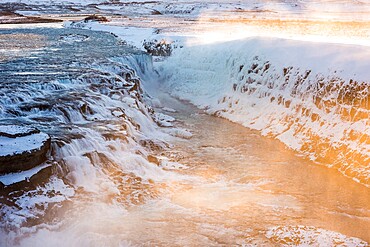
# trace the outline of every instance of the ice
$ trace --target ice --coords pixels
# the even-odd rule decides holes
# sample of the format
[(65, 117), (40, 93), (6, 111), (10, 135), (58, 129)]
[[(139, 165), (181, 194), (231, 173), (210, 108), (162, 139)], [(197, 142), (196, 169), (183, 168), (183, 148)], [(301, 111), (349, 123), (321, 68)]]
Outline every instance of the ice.
[(167, 170), (174, 170), (185, 169), (189, 168), (187, 166), (180, 163), (171, 161), (164, 157), (165, 158), (160, 159), (160, 167), (161, 167)]
[[(154, 75), (151, 58), (142, 52), (127, 46), (111, 34), (86, 30), (43, 28), (17, 30), (1, 30), (2, 33), (22, 32), (36, 34), (30, 37), (43, 37), (47, 42), (42, 50), (31, 57), (23, 53), (20, 59), (1, 62), (1, 79), (6, 87), (0, 87), (0, 115), (4, 123), (22, 122), (38, 127), (52, 136), (52, 152), (46, 157), (56, 165), (49, 180), (38, 184), (36, 189), (26, 188), (15, 195), (8, 194), (11, 187), (4, 191), (5, 197), (10, 199), (15, 206), (9, 206), (1, 202), (2, 222), (11, 228), (18, 228), (35, 217), (41, 221), (49, 209), (59, 211), (76, 192), (79, 196), (87, 194), (91, 200), (116, 202), (121, 199), (122, 207), (130, 204), (139, 203), (151, 198), (154, 187), (151, 183), (181, 179), (177, 174), (152, 164), (146, 159), (151, 149), (166, 147), (163, 138), (168, 136), (154, 121), (156, 117), (150, 106), (146, 105), (145, 95), (142, 86), (142, 79)], [(0, 136), (1, 155), (17, 153), (38, 148), (41, 143), (48, 139), (48, 134), (35, 133), (27, 136), (13, 138)], [(25, 179), (40, 171), (44, 166), (24, 172), (1, 177), (1, 181), (6, 185)], [(13, 135), (29, 129), (25, 128), (1, 127), (0, 132), (8, 132)], [(162, 121), (169, 123), (175, 119), (163, 114), (158, 116)], [(34, 40), (25, 38), (26, 45)], [(61, 42), (60, 38), (65, 39), (69, 42)]]
[[(303, 153), (315, 161), (319, 160), (364, 184), (368, 184), (370, 180), (368, 165), (369, 146), (364, 141), (370, 132), (368, 124), (362, 116), (367, 115), (366, 100), (367, 89), (360, 89), (361, 82), (365, 86), (370, 75), (368, 68), (370, 54), (369, 43), (366, 37), (353, 38), (324, 33), (315, 35), (298, 32), (293, 34), (284, 34), (255, 30), (240, 24), (220, 24), (218, 29), (205, 28), (199, 24), (192, 29), (176, 29), (159, 34), (152, 32), (139, 32), (139, 36), (122, 35), (127, 27), (89, 23), (85, 27), (94, 29), (112, 32), (142, 49), (142, 40), (159, 39), (165, 35), (167, 39), (178, 40), (183, 48), (174, 50), (174, 54), (170, 58), (157, 60), (158, 70), (166, 83), (165, 87), (175, 96), (181, 99), (188, 100), (212, 114), (226, 118), (250, 128), (260, 130), (263, 135), (273, 136), (285, 143), (288, 147)], [(285, 9), (298, 10), (300, 19), (316, 20), (318, 16), (308, 16), (308, 9), (334, 5), (339, 6), (337, 2), (324, 2), (306, 1), (303, 5), (304, 9), (288, 4), (267, 1), (256, 6), (263, 10), (275, 9), (280, 13), (287, 14)], [(200, 20), (206, 20), (219, 11), (226, 10), (225, 6), (215, 6), (209, 3), (197, 6), (208, 10), (200, 14)], [(351, 91), (355, 92), (364, 108), (353, 105), (346, 100)], [(352, 140), (347, 135), (352, 131), (357, 136), (365, 132), (365, 137)], [(254, 3), (249, 2), (237, 8), (253, 9)], [(172, 122), (159, 120), (161, 126), (172, 127)], [(354, 4), (347, 11), (361, 11), (358, 5)], [(321, 80), (326, 82), (328, 88), (319, 89)], [(333, 86), (339, 88), (341, 96), (329, 88)], [(313, 142), (317, 135), (322, 139), (320, 144)], [(348, 120), (351, 114), (355, 116), (355, 121)], [(326, 104), (333, 104), (330, 110), (326, 109)], [(342, 153), (348, 156), (347, 160), (343, 160)], [(189, 11), (188, 15), (198, 15)], [(326, 96), (321, 96), (322, 90)], [(338, 12), (343, 14), (343, 9)]]
[(61, 36), (60, 40), (64, 42), (70, 43), (75, 42), (82, 42), (88, 39), (88, 36), (84, 35), (72, 34), (67, 35)]

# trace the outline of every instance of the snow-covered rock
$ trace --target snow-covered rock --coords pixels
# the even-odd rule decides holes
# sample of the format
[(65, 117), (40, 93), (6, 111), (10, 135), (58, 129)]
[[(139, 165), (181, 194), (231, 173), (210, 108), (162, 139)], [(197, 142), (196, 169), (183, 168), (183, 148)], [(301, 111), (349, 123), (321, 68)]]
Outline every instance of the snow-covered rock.
[(10, 125), (0, 125), (0, 174), (3, 174), (28, 170), (44, 162), (47, 158), (47, 153), (50, 148), (51, 138), (45, 133), (43, 133), (36, 129), (24, 126)]
[(175, 121), (175, 118), (172, 117), (162, 113), (154, 113), (153, 116), (154, 120), (159, 126), (166, 127), (171, 127), (174, 125), (171, 123)]
[(170, 128), (172, 129), (168, 129), (166, 132), (173, 136), (185, 139), (191, 139), (193, 135), (192, 134), (191, 132), (185, 129), (179, 128)]
[(150, 54), (154, 56), (170, 56), (172, 52), (173, 48), (171, 43), (166, 41), (167, 40), (161, 40), (159, 41), (155, 39), (154, 40), (146, 41), (143, 42), (143, 46), (146, 51)]

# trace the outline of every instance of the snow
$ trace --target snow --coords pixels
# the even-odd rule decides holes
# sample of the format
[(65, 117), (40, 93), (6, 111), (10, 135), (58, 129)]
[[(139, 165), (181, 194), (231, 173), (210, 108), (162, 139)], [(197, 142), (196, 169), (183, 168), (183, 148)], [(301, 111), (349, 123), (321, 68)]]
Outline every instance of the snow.
[(12, 173), (0, 176), (0, 182), (7, 186), (13, 184), (26, 180), (30, 178), (34, 175), (45, 168), (49, 167), (52, 165), (46, 163), (28, 170), (17, 173)]
[(92, 29), (93, 30), (109, 32), (113, 33), (126, 42), (131, 45), (140, 49), (144, 40), (149, 38), (154, 34), (155, 29), (151, 28), (129, 27), (115, 26), (111, 24), (102, 24), (98, 22), (92, 21), (86, 22), (83, 21), (79, 22), (65, 22), (64, 25), (65, 27), (78, 28)]
[[(145, 19), (137, 18), (126, 24), (114, 19), (111, 23), (84, 22), (66, 23), (66, 27), (84, 28), (112, 32), (128, 43), (142, 49), (144, 40), (164, 40), (177, 43), (172, 56), (167, 59), (159, 59), (155, 60), (159, 73), (163, 76), (164, 86), (171, 94), (181, 99), (187, 100), (217, 116), (223, 117), (250, 128), (260, 130), (262, 134), (272, 136), (283, 142), (289, 147), (303, 153), (315, 161), (331, 154), (327, 145), (338, 155), (325, 165), (332, 167), (345, 162), (345, 165), (336, 167), (344, 174), (364, 184), (370, 184), (370, 172), (367, 159), (370, 150), (363, 137), (352, 141), (347, 135), (352, 131), (370, 136), (370, 128), (366, 119), (347, 121), (348, 116), (337, 112), (352, 109), (366, 114), (368, 109), (359, 109), (350, 104), (336, 92), (326, 89), (324, 98), (320, 97), (319, 80), (339, 87), (340, 94), (348, 94), (346, 87), (355, 87), (352, 82), (367, 84), (370, 72), (367, 68), (370, 63), (370, 40), (365, 29), (355, 29), (354, 33), (350, 32), (353, 28), (351, 21), (363, 21), (367, 18), (360, 13), (366, 13), (367, 4), (347, 3), (346, 8), (340, 8), (342, 1), (303, 1), (294, 3), (269, 1), (258, 3), (250, 1), (243, 3), (224, 1), (207, 1), (200, 3), (181, 2), (182, 6), (175, 7), (169, 3), (168, 8), (161, 9), (162, 2), (158, 2), (155, 9), (162, 11), (167, 15), (180, 13), (197, 20), (194, 24), (181, 26), (166, 16), (160, 18), (158, 31)], [(303, 19), (309, 21), (306, 26), (284, 26), (284, 20), (294, 21), (298, 19)], [(325, 108), (328, 101), (333, 102), (333, 107), (326, 113), (322, 106), (317, 106), (313, 99), (320, 99)], [(174, 124), (157, 116), (156, 120), (161, 126), (170, 127)], [(315, 135), (321, 138), (321, 149), (316, 150)], [(349, 160), (354, 151), (361, 160)], [(256, 10), (260, 15), (251, 17), (251, 10)], [(247, 19), (247, 24), (237, 21), (238, 17)], [(264, 18), (278, 21), (264, 24)], [(190, 6), (194, 6), (195, 11), (185, 11)], [(256, 21), (255, 26), (248, 24), (251, 20)], [(349, 156), (344, 161), (341, 152)], [(175, 136), (181, 132), (173, 131), (171, 134)], [(136, 27), (126, 26), (133, 22)], [(259, 69), (249, 72), (255, 66)], [(368, 93), (364, 90), (357, 95)], [(221, 20), (214, 23), (209, 20)], [(346, 150), (338, 151), (345, 146)]]
[[(18, 230), (29, 218), (37, 218), (42, 217), (44, 212), (40, 210), (40, 206), (46, 208), (51, 204), (59, 203), (67, 200), (75, 195), (75, 192), (73, 188), (63, 182), (63, 180), (56, 177), (52, 177), (48, 183), (43, 186), (40, 186), (23, 194), (18, 195), (13, 198), (14, 202), (14, 206), (10, 206), (5, 204), (2, 205), (2, 212), (5, 212), (2, 216), (2, 220), (0, 223), (0, 227), (13, 227)], [(10, 244), (3, 235), (0, 241), (0, 245), (4, 246), (8, 246)]]
[(14, 29), (18, 28), (25, 29), (46, 28), (63, 28), (63, 23), (61, 22), (52, 22), (50, 23), (33, 23), (32, 25), (28, 24), (1, 24), (1, 29)]
[[(151, 109), (146, 103), (140, 88), (133, 88), (142, 84), (140, 75), (151, 76), (152, 70), (151, 58), (142, 52), (123, 46), (115, 47), (119, 41), (111, 35), (100, 32), (91, 32), (87, 30), (57, 29), (25, 30), (27, 32), (36, 33), (42, 32), (51, 43), (40, 53), (34, 54), (33, 58), (24, 55), (20, 60), (2, 63), (5, 73), (10, 66), (17, 72), (28, 72), (23, 75), (19, 74), (1, 78), (10, 86), (0, 88), (1, 98), (0, 114), (4, 122), (17, 122), (19, 115), (8, 113), (8, 109), (17, 109), (22, 113), (22, 120), (35, 126), (42, 126), (55, 136), (52, 157), (58, 164), (59, 171), (55, 171), (69, 185), (61, 184), (63, 190), (59, 190), (58, 182), (53, 189), (45, 188), (45, 184), (38, 186), (35, 192), (23, 191), (16, 196), (12, 195), (6, 196), (15, 202), (15, 206), (0, 205), (2, 216), (0, 227), (7, 226), (18, 228), (24, 221), (34, 218), (42, 219), (47, 209), (48, 202), (57, 202), (52, 210), (62, 207), (71, 194), (77, 189), (84, 196), (105, 202), (123, 199), (130, 203), (130, 196), (122, 189), (122, 185), (132, 189), (132, 199), (142, 195), (149, 197), (146, 193), (149, 182), (179, 180), (178, 175), (150, 163), (147, 159), (151, 145), (155, 148), (167, 147), (162, 139), (170, 136), (163, 132), (153, 120)], [(38, 148), (42, 141), (47, 140), (47, 135), (39, 133), (24, 137), (11, 138), (1, 137), (0, 144), (5, 147), (0, 149), (3, 155), (26, 151), (34, 148)], [(6, 183), (12, 183), (32, 175), (39, 167), (26, 173), (14, 174), (1, 178)], [(42, 80), (28, 71), (40, 70), (48, 72), (65, 72)], [(24, 110), (19, 106), (34, 106), (35, 102), (44, 104), (48, 107), (30, 107)], [(60, 37), (67, 37), (73, 46), (60, 41)], [(90, 38), (82, 42), (77, 42), (81, 35), (86, 35)], [(169, 116), (161, 115), (162, 120), (173, 121)], [(41, 66), (32, 59), (44, 61)], [(54, 185), (54, 181), (50, 181), (50, 188)], [(20, 32), (24, 31), (16, 29), (12, 32)], [(107, 198), (101, 199), (104, 194)], [(124, 196), (118, 195), (125, 192)]]
[(38, 134), (33, 134), (26, 136), (13, 138), (3, 137), (5, 136), (0, 136), (0, 156), (4, 156), (24, 153), (25, 152), (30, 152), (32, 151), (41, 149), (45, 143), (49, 138), (48, 134), (42, 133), (36, 133)]
[(171, 128), (166, 130), (165, 131), (165, 132), (173, 136), (186, 139), (191, 139), (192, 135), (193, 136), (191, 132), (185, 129), (179, 128)]
[(275, 1), (271, 0), (257, 1), (251, 0), (241, 1), (231, 0), (233, 1), (219, 0), (206, 0), (199, 2), (185, 0), (137, 1), (131, 1), (121, 0), (111, 4), (103, 0), (4, 0), (3, 3), (21, 3), (38, 6), (53, 6), (57, 5), (64, 6), (73, 6), (82, 10), (90, 4), (96, 4), (96, 9), (103, 11), (126, 14), (149, 14), (154, 10), (158, 11), (162, 14), (197, 16), (204, 14), (215, 16), (223, 17), (225, 13), (231, 12), (238, 17), (245, 15), (261, 17), (296, 18), (302, 18), (321, 19), (328, 18), (332, 19), (341, 18), (345, 18), (368, 19), (367, 13), (370, 11), (370, 5), (368, 1), (320, 0), (284, 1)]
[(57, 1), (53, 0), (5, 0), (2, 2), (7, 3), (22, 3), (36, 5), (44, 5), (63, 4), (80, 4), (84, 5), (100, 3), (106, 2), (103, 0), (55, 0)]
[(176, 119), (168, 115), (161, 113), (156, 112), (153, 116), (154, 116), (154, 120), (161, 126), (165, 127), (169, 127), (173, 126), (172, 122), (176, 121), (174, 120)]
[(36, 129), (25, 126), (15, 125), (0, 125), (0, 136), (4, 135), (4, 134), (13, 136), (20, 135), (26, 135), (31, 132), (35, 132), (35, 130)]

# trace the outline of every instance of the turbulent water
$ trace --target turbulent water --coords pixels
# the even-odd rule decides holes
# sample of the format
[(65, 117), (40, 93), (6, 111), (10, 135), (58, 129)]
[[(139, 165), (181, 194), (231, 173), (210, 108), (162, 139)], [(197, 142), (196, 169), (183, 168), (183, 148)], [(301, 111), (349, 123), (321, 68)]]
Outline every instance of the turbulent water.
[[(172, 98), (160, 91), (162, 85), (155, 82), (159, 79), (152, 66), (151, 57), (125, 45), (111, 34), (86, 30), (37, 28), (0, 30), (0, 42), (7, 49), (0, 52), (0, 124), (20, 124), (35, 127), (52, 136), (52, 149), (47, 162), (53, 164), (53, 175), (33, 187), (17, 188), (8, 194), (0, 193), (0, 246), (82, 246), (277, 246), (305, 245), (328, 246), (368, 246), (370, 224), (370, 201), (367, 188), (330, 170), (298, 157), (278, 141), (262, 137), (259, 133), (223, 119), (209, 115), (189, 104)], [(215, 97), (222, 109), (217, 108), (217, 115), (224, 116), (230, 111), (225, 105), (237, 104), (232, 97), (219, 99), (218, 90), (226, 88), (231, 95), (251, 96), (252, 101), (266, 100), (261, 91), (251, 89), (253, 85), (264, 85), (265, 81), (258, 82), (251, 77), (263, 77), (273, 67), (257, 58), (241, 64), (228, 60), (229, 73), (225, 73), (225, 63), (210, 64), (205, 57), (195, 74), (187, 57), (183, 57), (177, 69), (168, 65), (162, 72), (171, 80), (162, 83), (174, 93), (173, 71), (181, 77), (178, 95), (185, 97), (193, 94), (194, 90), (183, 90), (194, 78), (203, 83), (202, 78), (222, 81), (232, 77), (235, 84), (202, 84), (204, 88), (196, 88), (199, 97), (205, 91)], [(289, 90), (291, 83), (288, 79), (286, 87), (266, 97), (269, 106), (275, 104), (289, 110), (286, 114), (297, 115), (292, 101), (289, 106), (286, 98), (278, 99), (279, 92)], [(239, 113), (244, 114), (246, 108), (256, 106), (243, 103)], [(293, 74), (294, 69), (290, 67), (285, 76)], [(246, 84), (247, 74), (252, 78)], [(146, 90), (159, 99), (149, 96)]]
[[(160, 149), (164, 144), (156, 139), (156, 125), (152, 118), (153, 110), (144, 104), (140, 78), (137, 74), (151, 66), (151, 58), (141, 52), (125, 46), (111, 34), (88, 31), (40, 28), (41, 29), (13, 29), (0, 31), (0, 40), (6, 49), (1, 52), (0, 75), (0, 118), (2, 124), (20, 124), (35, 127), (52, 136), (52, 149), (48, 163), (53, 163), (54, 169), (53, 176), (40, 186), (27, 188), (1, 195), (1, 227), (7, 231), (16, 231), (22, 226), (37, 223), (47, 222), (47, 216), (53, 223), (59, 212), (58, 208), (65, 207), (73, 196), (90, 193), (97, 195), (103, 192), (102, 200), (110, 200), (110, 196), (121, 195), (117, 200), (123, 204), (142, 202), (151, 189), (155, 190), (150, 182), (163, 176), (162, 171), (147, 161), (146, 157), (151, 150)], [(133, 183), (136, 187), (130, 188)]]

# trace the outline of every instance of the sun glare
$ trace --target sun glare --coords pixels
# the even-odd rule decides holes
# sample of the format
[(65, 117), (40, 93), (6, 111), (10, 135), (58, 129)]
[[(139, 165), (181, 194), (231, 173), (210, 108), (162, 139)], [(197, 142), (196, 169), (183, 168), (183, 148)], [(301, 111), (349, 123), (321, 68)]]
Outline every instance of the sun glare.
[(275, 18), (263, 19), (255, 16), (247, 17), (236, 16), (232, 13), (222, 15), (222, 18), (216, 18), (206, 13), (201, 14), (196, 23), (190, 31), (194, 36), (188, 39), (188, 45), (208, 44), (225, 42), (253, 37), (262, 37), (279, 38), (315, 42), (370, 46), (370, 21), (356, 20), (354, 15), (353, 19), (338, 20), (335, 15), (328, 13), (316, 12), (309, 15), (306, 14), (298, 17), (302, 19), (292, 18), (285, 18), (287, 19)]

